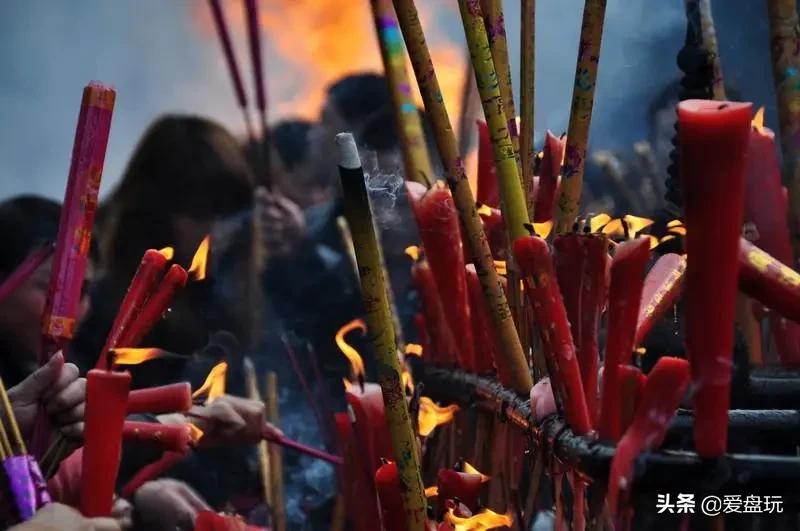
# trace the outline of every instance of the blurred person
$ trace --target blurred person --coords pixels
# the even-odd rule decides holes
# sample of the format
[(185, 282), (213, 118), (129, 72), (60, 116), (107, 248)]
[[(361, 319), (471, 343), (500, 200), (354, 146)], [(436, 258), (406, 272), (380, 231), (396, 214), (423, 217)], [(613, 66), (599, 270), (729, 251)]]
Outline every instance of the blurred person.
[(58, 503), (50, 503), (42, 508), (28, 521), (11, 527), (9, 531), (121, 531), (123, 527), (113, 518), (85, 518), (76, 510), (66, 505)]

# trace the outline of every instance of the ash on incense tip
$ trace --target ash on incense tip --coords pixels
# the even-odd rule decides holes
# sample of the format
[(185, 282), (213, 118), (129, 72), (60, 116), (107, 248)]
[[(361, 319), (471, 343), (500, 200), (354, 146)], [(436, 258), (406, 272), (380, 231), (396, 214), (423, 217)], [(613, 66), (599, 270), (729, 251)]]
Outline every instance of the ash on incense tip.
[(361, 167), (361, 163), (356, 144), (352, 133), (343, 132), (337, 134), (335, 139), (339, 153), (339, 166), (346, 169), (357, 169)]

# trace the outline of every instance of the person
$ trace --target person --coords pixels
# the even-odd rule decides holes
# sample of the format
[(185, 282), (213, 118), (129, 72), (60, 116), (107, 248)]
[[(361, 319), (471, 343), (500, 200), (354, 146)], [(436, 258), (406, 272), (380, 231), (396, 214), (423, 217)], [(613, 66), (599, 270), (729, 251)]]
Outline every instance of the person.
[(50, 503), (42, 508), (28, 521), (11, 527), (9, 531), (121, 531), (123, 527), (113, 518), (85, 518), (78, 511), (67, 505), (56, 503)]

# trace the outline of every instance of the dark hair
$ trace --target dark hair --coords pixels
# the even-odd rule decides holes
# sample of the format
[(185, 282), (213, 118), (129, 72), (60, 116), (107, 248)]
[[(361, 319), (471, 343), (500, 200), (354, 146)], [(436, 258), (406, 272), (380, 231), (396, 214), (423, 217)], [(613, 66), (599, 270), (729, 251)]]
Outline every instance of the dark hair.
[(0, 276), (8, 275), (16, 269), (26, 258), (35, 249), (50, 242), (54, 242), (57, 237), (61, 207), (56, 201), (36, 196), (24, 195), (8, 199), (0, 203), (0, 234), (3, 234), (3, 251), (0, 255)]
[(309, 133), (312, 127), (312, 123), (308, 121), (299, 120), (286, 120), (280, 122), (272, 128), (270, 138), (284, 166), (288, 170), (292, 170), (305, 161), (308, 155), (309, 143)]
[(391, 97), (386, 79), (382, 76), (374, 73), (362, 73), (347, 76), (335, 82), (328, 87), (328, 98), (335, 105), (337, 110), (352, 129), (357, 129), (359, 124), (363, 123), (375, 114), (386, 108), (391, 110)]

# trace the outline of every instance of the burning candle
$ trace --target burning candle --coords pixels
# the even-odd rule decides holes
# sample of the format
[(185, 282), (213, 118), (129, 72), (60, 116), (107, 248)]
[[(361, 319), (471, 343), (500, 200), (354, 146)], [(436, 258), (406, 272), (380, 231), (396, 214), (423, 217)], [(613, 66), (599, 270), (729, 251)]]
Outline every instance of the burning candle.
[(43, 343), (39, 362), (42, 366), (57, 350), (65, 350), (75, 331), (75, 321), (80, 301), (95, 215), (112, 114), (116, 95), (115, 90), (92, 81), (84, 90), (76, 131), (66, 191), (60, 218), (49, 287), (42, 322)]
[(553, 210), (561, 167), (564, 157), (566, 137), (557, 137), (548, 130), (546, 134), (534, 207), (534, 222), (543, 223), (553, 218)]
[(784, 316), (796, 322), (800, 322), (800, 274), (793, 270), (742, 237), (739, 248), (739, 287), (744, 293)]
[(136, 390), (128, 393), (127, 414), (144, 413), (158, 414), (188, 411), (192, 406), (192, 393), (190, 384), (186, 382)]
[[(745, 218), (756, 225), (758, 233), (757, 245), (764, 251), (789, 267), (793, 265), (793, 255), (788, 224), (788, 205), (784, 198), (784, 192), (774, 139), (774, 133), (763, 125), (764, 110), (762, 106), (753, 120), (747, 152), (745, 207)], [(773, 334), (781, 363), (788, 366), (800, 366), (800, 324), (790, 322), (780, 314), (773, 312), (770, 316), (770, 328)]]
[(505, 259), (508, 246), (508, 242), (505, 225), (501, 211), (499, 209), (490, 207), (486, 205), (480, 205), (478, 208), (478, 213), (481, 219), (492, 254), (495, 259)]
[(446, 317), (458, 348), (457, 360), (462, 368), (474, 372), (475, 364), (475, 355), (468, 295), (465, 274), (465, 262), (457, 212), (450, 192), (445, 188), (437, 186), (427, 192), (421, 199), (414, 202), (414, 210), (427, 259), (436, 282), (436, 287), (444, 308)]
[(598, 342), (600, 319), (605, 305), (607, 286), (606, 274), (608, 265), (608, 238), (601, 234), (592, 234), (586, 235), (571, 233), (558, 236), (553, 241), (554, 253), (554, 264), (576, 348), (586, 402), (593, 424), (597, 422), (598, 408), (597, 404), (599, 351)]
[(377, 490), (381, 511), (381, 520), (384, 531), (407, 531), (406, 519), (400, 489), (400, 484), (397, 472), (397, 468), (395, 462), (387, 462), (380, 467), (375, 474), (375, 483)]
[(162, 251), (149, 248), (145, 253), (122, 302), (97, 363), (96, 368), (101, 369), (107, 369), (107, 353), (112, 349), (119, 346), (128, 346), (119, 343), (120, 338), (123, 338), (128, 328), (134, 323), (152, 289), (165, 268), (167, 262), (171, 257), (172, 251), (170, 247)]
[(656, 322), (663, 317), (666, 313), (676, 302), (682, 291), (685, 277), (686, 258), (673, 253), (668, 253), (659, 258), (655, 263), (645, 278), (636, 329), (634, 344), (640, 346)]
[(479, 507), (479, 499), (483, 477), (481, 474), (461, 472), (453, 469), (439, 469), (437, 476), (438, 498), (440, 507), (443, 507), (446, 501), (457, 499), (472, 511), (476, 511)]
[(491, 140), (486, 122), (478, 119), (477, 123), (479, 136), (478, 155), (477, 192), (477, 202), (493, 208), (498, 208), (500, 204), (499, 190), (498, 185), (494, 157)]
[(124, 421), (122, 436), (125, 441), (140, 443), (144, 443), (156, 445), (164, 451), (176, 452), (185, 454), (189, 449), (194, 440), (192, 429), (189, 424), (162, 424), (155, 422)]
[(566, 312), (554, 269), (549, 247), (543, 239), (536, 236), (517, 238), (513, 244), (513, 253), (523, 275), (526, 293), (533, 309), (534, 319), (539, 329), (549, 373), (555, 396), (571, 428), (578, 434), (584, 434), (591, 430), (591, 421), (584, 394), (580, 370)]
[[(476, 357), (475, 372), (479, 374), (487, 374), (493, 372), (497, 355), (497, 340), (494, 329), (491, 325), (491, 319), (486, 308), (481, 286), (473, 264), (467, 264), (466, 269), (466, 277), (471, 306), (473, 334), (476, 343)], [(502, 384), (508, 385), (510, 380), (504, 372), (499, 375)]]
[(648, 238), (639, 238), (618, 244), (611, 266), (611, 279), (609, 289), (608, 329), (606, 342), (599, 429), (600, 438), (616, 442), (622, 433), (621, 424), (621, 415), (622, 401), (620, 385), (620, 365), (630, 364), (634, 346), (634, 339), (640, 304), (645, 272), (650, 253), (650, 242)]
[(344, 457), (344, 463), (340, 470), (339, 480), (341, 490), (344, 494), (347, 513), (355, 531), (374, 531), (376, 522), (380, 521), (378, 505), (374, 500), (376, 500), (375, 479), (374, 473), (367, 474), (366, 470), (361, 466), (363, 454), (359, 450), (349, 415), (345, 413), (337, 413), (334, 415), (339, 452)]
[(123, 425), (127, 408), (127, 400), (131, 379), (130, 373), (95, 370), (90, 370), (87, 376), (84, 445), (81, 486), (81, 512), (88, 517), (102, 517), (111, 515), (114, 489), (120, 462)]
[(421, 299), (424, 314), (432, 349), (427, 355), (428, 360), (434, 365), (439, 364), (447, 366), (456, 366), (458, 357), (458, 352), (453, 334), (447, 321), (444, 308), (435, 284), (433, 274), (427, 260), (419, 260), (412, 267), (412, 276), (415, 287)]
[(678, 107), (681, 176), (685, 200), (687, 265), (686, 278), (686, 346), (695, 390), (694, 405), (696, 418), (694, 427), (695, 441), (698, 454), (704, 457), (715, 457), (724, 453), (726, 445), (731, 363), (734, 335), (733, 331), (737, 288), (739, 243), (743, 216), (744, 172), (751, 117), (751, 104), (697, 100), (688, 100), (680, 103)]

